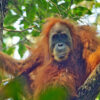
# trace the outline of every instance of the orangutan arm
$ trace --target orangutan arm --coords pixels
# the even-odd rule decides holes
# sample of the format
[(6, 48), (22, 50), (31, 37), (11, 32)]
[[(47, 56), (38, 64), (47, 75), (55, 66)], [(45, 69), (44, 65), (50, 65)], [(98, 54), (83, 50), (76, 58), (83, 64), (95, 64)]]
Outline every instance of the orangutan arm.
[[(87, 70), (89, 72), (93, 71), (95, 67), (99, 64), (100, 64), (100, 46), (98, 46), (98, 47), (95, 52), (94, 52), (91, 54), (90, 55), (88, 58), (87, 63), (88, 63)], [(88, 68), (89, 67), (91, 68)]]
[(20, 65), (23, 63), (20, 61), (16, 60), (13, 58), (9, 56), (8, 55), (3, 53), (4, 52), (0, 52), (0, 69), (1, 69), (15, 76), (19, 71), (20, 67)]
[(79, 33), (78, 34), (82, 42), (83, 46), (83, 55), (82, 55), (84, 59), (85, 59), (87, 64), (87, 68), (86, 68), (88, 73), (91, 73), (89, 72), (93, 71), (93, 69), (98, 65), (96, 64), (100, 63), (100, 46), (99, 48), (100, 42), (96, 36), (97, 33), (96, 32), (94, 28), (89, 26), (80, 26), (79, 29)]
[(30, 55), (27, 59), (23, 60), (17, 60), (2, 52), (0, 52), (0, 69), (2, 69), (2, 70), (7, 72), (15, 76), (18, 75), (22, 74), (23, 72), (28, 73), (32, 71), (38, 66), (40, 65), (41, 61), (38, 56), (32, 55)]

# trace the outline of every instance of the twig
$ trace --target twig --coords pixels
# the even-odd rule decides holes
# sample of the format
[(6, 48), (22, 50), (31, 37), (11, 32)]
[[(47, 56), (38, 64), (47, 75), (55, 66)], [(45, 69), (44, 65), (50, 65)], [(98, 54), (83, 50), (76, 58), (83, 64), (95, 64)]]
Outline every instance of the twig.
[(58, 11), (60, 16), (62, 16), (62, 15), (59, 9), (55, 3), (50, 0), (49, 2), (50, 2), (56, 7)]
[[(24, 34), (20, 34), (25, 38), (22, 40), (21, 40), (17, 43), (10, 46), (6, 48), (7, 47), (3, 48), (3, 50), (8, 48), (13, 47), (22, 42), (28, 41), (28, 42), (33, 44), (30, 40), (25, 37)], [(16, 32), (21, 33), (28, 30), (33, 28), (33, 26), (30, 27), (26, 29), (18, 31), (20, 30), (14, 30), (8, 29), (4, 27), (4, 30), (10, 32)], [(35, 29), (34, 28), (35, 31), (40, 32), (39, 30)]]
[[(5, 28), (4, 29), (5, 31), (12, 32), (16, 32), (21, 33), (26, 31), (30, 29), (32, 29), (32, 27), (22, 30), (18, 31), (20, 30), (13, 30)], [(32, 42), (23, 35), (25, 34), (21, 34), (25, 39), (26, 40), (31, 43)], [(34, 28), (35, 31), (40, 32), (39, 30), (35, 29)]]
[[(21, 33), (33, 28), (35, 27), (33, 26), (32, 26), (28, 28), (23, 30), (15, 30), (9, 29), (5, 27), (4, 28), (5, 31), (13, 32), (17, 32)], [(40, 31), (36, 29), (32, 29), (38, 32), (40, 32)]]

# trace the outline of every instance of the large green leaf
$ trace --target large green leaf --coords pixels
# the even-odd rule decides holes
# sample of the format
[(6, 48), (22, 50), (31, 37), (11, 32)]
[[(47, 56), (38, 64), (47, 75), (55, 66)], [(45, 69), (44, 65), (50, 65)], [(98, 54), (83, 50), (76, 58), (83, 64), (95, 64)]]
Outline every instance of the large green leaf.
[(88, 15), (92, 14), (92, 13), (88, 8), (80, 6), (76, 7), (72, 10), (72, 11), (75, 16), (82, 16), (86, 14), (90, 14)]
[[(14, 99), (12, 100), (24, 100), (22, 99), (24, 95), (25, 97), (26, 95), (24, 94), (28, 91), (29, 93), (28, 88), (26, 92), (25, 88), (26, 89), (25, 87), (27, 87), (27, 82), (26, 77), (22, 76), (19, 76), (17, 77), (9, 82), (9, 83), (4, 86), (2, 91), (0, 91), (0, 100), (5, 100), (4, 97), (9, 98), (10, 97)], [(9, 99), (11, 100), (13, 99)], [(26, 99), (25, 98), (25, 100), (26, 100)]]
[(4, 24), (7, 25), (13, 24), (13, 23), (17, 21), (20, 17), (19, 15), (14, 15), (10, 12), (12, 11), (9, 11), (4, 20)]
[(24, 54), (26, 50), (26, 47), (21, 43), (20, 42), (18, 51), (21, 57), (23, 57)]
[(31, 3), (32, 4), (27, 4), (26, 7), (26, 12), (27, 16), (26, 19), (30, 21), (32, 23), (33, 22), (36, 11), (36, 7), (35, 4)]
[(6, 29), (11, 30), (15, 30), (16, 28), (15, 27), (10, 25), (11, 26), (6, 26)]
[(65, 88), (61, 86), (55, 86), (51, 87), (51, 86), (46, 89), (42, 91), (41, 92), (41, 93), (38, 100), (69, 100), (70, 95), (69, 94), (67, 88)]
[(40, 34), (40, 32), (38, 32), (34, 30), (31, 32), (32, 36), (39, 36)]
[(15, 49), (15, 47), (10, 47), (7, 49), (2, 50), (9, 55), (13, 54)]
[(98, 7), (100, 7), (100, 3), (96, 3), (95, 5), (96, 9)]

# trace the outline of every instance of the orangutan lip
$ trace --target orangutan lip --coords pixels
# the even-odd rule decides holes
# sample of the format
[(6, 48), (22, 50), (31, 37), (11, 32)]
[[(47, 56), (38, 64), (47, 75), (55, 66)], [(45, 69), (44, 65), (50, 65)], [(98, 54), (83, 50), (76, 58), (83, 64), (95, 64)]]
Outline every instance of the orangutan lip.
[(61, 59), (63, 59), (65, 56), (65, 54), (63, 54), (58, 57)]

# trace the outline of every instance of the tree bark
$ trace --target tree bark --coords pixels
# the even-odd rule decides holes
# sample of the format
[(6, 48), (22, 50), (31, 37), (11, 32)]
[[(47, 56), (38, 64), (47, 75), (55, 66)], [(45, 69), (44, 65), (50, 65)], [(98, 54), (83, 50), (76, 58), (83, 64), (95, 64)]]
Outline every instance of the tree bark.
[(78, 96), (77, 100), (95, 100), (95, 99), (97, 95), (100, 91), (100, 64), (99, 64), (90, 75), (82, 86), (80, 87), (78, 92)]

